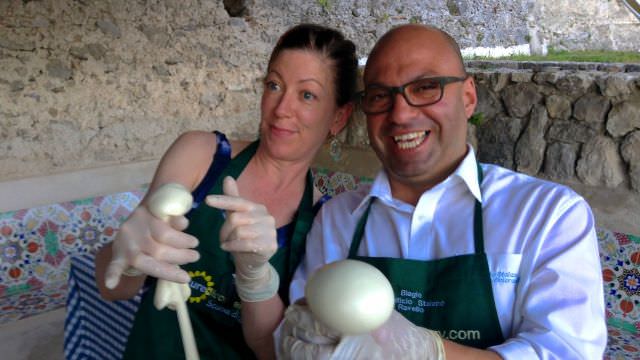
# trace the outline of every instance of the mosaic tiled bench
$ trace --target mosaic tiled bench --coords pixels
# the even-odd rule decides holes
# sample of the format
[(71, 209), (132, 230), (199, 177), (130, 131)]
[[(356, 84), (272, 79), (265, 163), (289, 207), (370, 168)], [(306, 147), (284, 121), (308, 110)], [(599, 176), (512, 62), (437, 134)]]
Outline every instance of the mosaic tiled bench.
[[(4, 213), (0, 213), (0, 325), (5, 324), (56, 309), (64, 307), (67, 300), (70, 263), (72, 258), (86, 258), (92, 254), (102, 245), (112, 240), (119, 225), (137, 205), (146, 190), (142, 188), (132, 191)], [(599, 229), (598, 234), (603, 272), (609, 340), (604, 359), (640, 359), (640, 237)], [(371, 180), (354, 177), (345, 173), (315, 170), (316, 185), (325, 193), (334, 194), (356, 187), (359, 182)]]
[[(0, 325), (59, 308), (64, 307), (68, 289), (68, 277), (71, 256), (94, 253), (100, 246), (112, 240), (120, 224), (138, 204), (146, 190), (142, 188), (129, 192), (125, 192), (4, 213), (0, 213)], [(322, 169), (314, 169), (315, 184), (322, 191), (331, 195), (350, 189), (354, 189), (361, 180), (346, 173), (332, 172)]]

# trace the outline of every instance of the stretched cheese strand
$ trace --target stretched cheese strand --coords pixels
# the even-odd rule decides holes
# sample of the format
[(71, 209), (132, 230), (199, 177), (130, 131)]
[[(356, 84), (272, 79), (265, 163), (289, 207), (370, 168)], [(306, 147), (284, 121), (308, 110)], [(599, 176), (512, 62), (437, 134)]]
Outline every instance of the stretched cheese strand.
[[(182, 284), (160, 279), (158, 279), (154, 300), (154, 305), (159, 311), (165, 307), (177, 312), (178, 319), (186, 360), (198, 360), (199, 356), (186, 304), (191, 292), (188, 284)], [(161, 186), (150, 198), (148, 203), (148, 207), (151, 213), (158, 218), (164, 221), (168, 221), (170, 216), (180, 216), (186, 214), (191, 208), (193, 199), (190, 193), (185, 187), (180, 184), (174, 183), (169, 183)]]

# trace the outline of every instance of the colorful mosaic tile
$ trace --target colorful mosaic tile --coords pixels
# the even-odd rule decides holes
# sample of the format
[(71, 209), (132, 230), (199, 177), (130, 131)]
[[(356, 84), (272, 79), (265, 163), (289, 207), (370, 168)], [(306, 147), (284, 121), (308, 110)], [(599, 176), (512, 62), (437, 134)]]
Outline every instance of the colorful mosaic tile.
[(0, 214), (0, 307), (2, 311), (0, 318), (0, 324), (12, 321), (64, 306), (66, 297), (70, 254), (95, 252), (101, 245), (111, 241), (120, 224), (137, 205), (144, 193), (144, 189), (131, 192), (127, 192)]
[(316, 187), (324, 194), (327, 194), (333, 196), (347, 190), (354, 190), (361, 183), (371, 182), (371, 179), (358, 177), (354, 177), (353, 175), (346, 173), (329, 171), (322, 169), (314, 169), (313, 174)]
[(613, 232), (598, 228), (598, 233), (605, 294), (607, 324), (609, 331), (608, 345), (605, 359), (640, 359), (640, 237)]
[(3, 296), (0, 299), (0, 324), (18, 320), (37, 314), (57, 309), (65, 306), (67, 291), (67, 283), (65, 278), (65, 281), (56, 283), (55, 286), (49, 286), (36, 289), (30, 289), (26, 291), (11, 295)]

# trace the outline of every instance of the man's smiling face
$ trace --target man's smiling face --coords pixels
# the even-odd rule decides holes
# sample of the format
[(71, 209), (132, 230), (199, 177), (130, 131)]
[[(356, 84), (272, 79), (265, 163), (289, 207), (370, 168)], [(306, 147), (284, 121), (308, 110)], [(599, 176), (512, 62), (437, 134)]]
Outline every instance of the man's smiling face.
[[(441, 100), (434, 104), (425, 106), (410, 106), (401, 94), (395, 94), (393, 107), (387, 112), (367, 116), (368, 131), (371, 145), (385, 167), (393, 188), (394, 182), (425, 190), (432, 187), (447, 177), (457, 166), (466, 154), (466, 143), (467, 121), (475, 109), (476, 97), (473, 79), (469, 77), (465, 81), (446, 84)], [(420, 78), (445, 76), (466, 77), (458, 55), (444, 36), (435, 30), (419, 26), (405, 26), (390, 33), (377, 45), (367, 63), (364, 78), (365, 87), (375, 84), (385, 86), (400, 86)]]

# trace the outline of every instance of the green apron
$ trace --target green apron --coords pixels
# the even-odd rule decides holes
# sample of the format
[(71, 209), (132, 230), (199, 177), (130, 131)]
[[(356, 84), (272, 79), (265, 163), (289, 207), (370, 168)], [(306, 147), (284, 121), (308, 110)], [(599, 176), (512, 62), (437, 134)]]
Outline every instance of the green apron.
[[(244, 340), (240, 320), (241, 301), (236, 292), (234, 281), (234, 266), (230, 254), (220, 249), (219, 242), (219, 232), (224, 220), (222, 211), (202, 204), (192, 212), (189, 226), (186, 231), (199, 239), (200, 243), (197, 249), (202, 257), (196, 262), (182, 266), (191, 276), (191, 296), (187, 303), (198, 349), (201, 359), (251, 359), (256, 358)], [(130, 334), (124, 356), (125, 359), (185, 359), (176, 312), (166, 309), (159, 311), (153, 305), (155, 289), (155, 280), (149, 289), (145, 294), (136, 316), (133, 328)], [(314, 217), (313, 202), (313, 184), (311, 173), (308, 171), (305, 190), (294, 221), (293, 233), (288, 244), (280, 247), (270, 261), (279, 274), (280, 278), (279, 295), (286, 305), (288, 297), (288, 288), (295, 270), (303, 255), (306, 236)], [(222, 180), (227, 176), (238, 177), (255, 153), (258, 146), (257, 140), (234, 158), (219, 176), (208, 194), (222, 194)]]
[[(379, 257), (365, 257), (356, 255), (364, 233), (365, 226), (373, 200), (372, 200), (357, 225), (349, 252), (349, 258), (364, 261), (378, 268), (390, 281), (394, 291), (396, 310), (416, 325), (438, 331), (441, 336), (461, 344), (483, 349), (504, 342), (495, 306), (487, 258), (484, 252), (484, 246), (481, 203), (476, 200), (474, 218), (474, 239), (475, 253), (428, 261)], [(482, 170), (478, 164), (478, 181), (482, 184)]]

